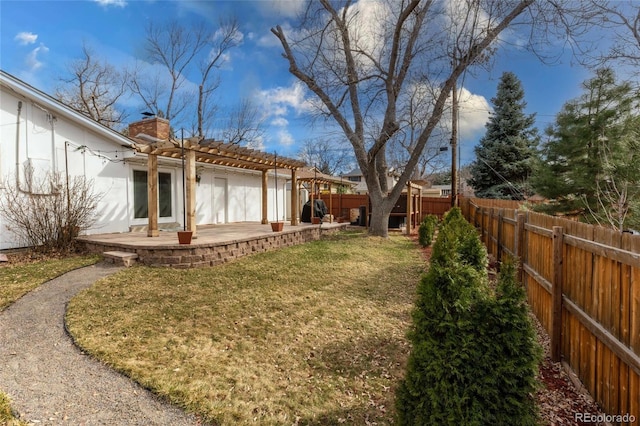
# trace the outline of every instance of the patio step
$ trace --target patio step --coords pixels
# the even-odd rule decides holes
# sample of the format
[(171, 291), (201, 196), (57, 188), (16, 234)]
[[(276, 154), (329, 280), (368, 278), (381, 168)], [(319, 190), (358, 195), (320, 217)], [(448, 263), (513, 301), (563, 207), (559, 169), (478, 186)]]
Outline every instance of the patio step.
[(139, 256), (135, 253), (120, 251), (109, 251), (102, 253), (106, 261), (115, 264), (122, 264), (126, 267), (129, 267), (133, 265), (138, 257)]

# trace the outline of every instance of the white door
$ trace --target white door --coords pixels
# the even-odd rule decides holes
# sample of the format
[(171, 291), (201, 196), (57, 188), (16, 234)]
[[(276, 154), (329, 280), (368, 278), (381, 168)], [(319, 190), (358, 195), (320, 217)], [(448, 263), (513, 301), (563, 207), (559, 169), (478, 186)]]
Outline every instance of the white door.
[(213, 209), (213, 215), (214, 223), (218, 224), (227, 223), (227, 178), (217, 178), (217, 176), (214, 180)]

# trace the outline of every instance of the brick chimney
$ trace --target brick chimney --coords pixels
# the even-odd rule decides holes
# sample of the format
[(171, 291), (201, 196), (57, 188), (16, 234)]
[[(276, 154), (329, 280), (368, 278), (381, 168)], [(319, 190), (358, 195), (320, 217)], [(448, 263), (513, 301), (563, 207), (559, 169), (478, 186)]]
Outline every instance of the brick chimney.
[(131, 123), (129, 126), (129, 136), (135, 138), (141, 133), (154, 138), (162, 140), (166, 140), (169, 139), (170, 133), (170, 125), (169, 121), (163, 118), (155, 117), (150, 117), (137, 122)]

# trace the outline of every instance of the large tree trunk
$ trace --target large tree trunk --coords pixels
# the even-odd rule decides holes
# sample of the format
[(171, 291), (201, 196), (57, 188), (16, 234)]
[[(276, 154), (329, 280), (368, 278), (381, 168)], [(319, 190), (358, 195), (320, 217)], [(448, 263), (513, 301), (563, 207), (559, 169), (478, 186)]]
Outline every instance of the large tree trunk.
[(386, 238), (388, 237), (388, 226), (391, 209), (380, 206), (377, 208), (372, 204), (371, 219), (369, 225), (369, 235), (374, 236), (378, 236)]
[[(382, 191), (379, 185), (374, 185), (368, 184), (369, 190), (369, 195), (371, 202), (371, 218), (369, 224), (369, 235), (373, 236), (388, 237), (388, 227), (390, 214), (395, 204), (396, 199), (391, 199), (390, 194)], [(379, 181), (375, 177), (374, 180)]]

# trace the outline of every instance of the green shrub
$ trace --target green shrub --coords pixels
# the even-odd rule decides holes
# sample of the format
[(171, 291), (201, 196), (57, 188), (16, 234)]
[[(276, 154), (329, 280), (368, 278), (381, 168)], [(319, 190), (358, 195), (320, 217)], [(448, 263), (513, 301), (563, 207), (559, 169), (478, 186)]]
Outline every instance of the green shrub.
[(533, 396), (538, 384), (536, 378), (543, 351), (537, 342), (535, 330), (530, 318), (524, 289), (516, 280), (516, 265), (511, 259), (502, 263), (497, 285), (495, 297), (486, 300), (477, 308), (474, 323), (478, 325), (479, 335), (478, 343), (481, 356), (475, 363), (487, 373), (485, 377), (480, 376), (475, 397), (483, 402), (484, 419), (490, 424), (506, 424), (533, 425), (537, 424), (537, 408)]
[(431, 214), (426, 216), (422, 221), (418, 229), (419, 238), (419, 242), (423, 247), (427, 247), (431, 245), (436, 229), (438, 225), (438, 220), (437, 216)]
[(431, 260), (432, 263), (446, 264), (455, 259), (461, 263), (471, 265), (476, 269), (483, 272), (487, 266), (487, 252), (485, 248), (478, 237), (476, 229), (463, 217), (460, 209), (456, 207), (448, 211), (445, 215), (439, 229), (439, 235), (433, 250)]
[(396, 401), (399, 425), (421, 425), (442, 424), (457, 425), (512, 424), (527, 425), (536, 423), (536, 408), (531, 396), (535, 388), (537, 367), (540, 357), (540, 350), (536, 343), (534, 330), (528, 316), (523, 292), (516, 282), (513, 263), (504, 263), (495, 295), (490, 293), (486, 269), (486, 251), (479, 241), (476, 231), (454, 209), (444, 218), (434, 247), (430, 268), (418, 287), (418, 298), (413, 315), (413, 327), (409, 334), (413, 347), (409, 359), (405, 378), (399, 386)]

